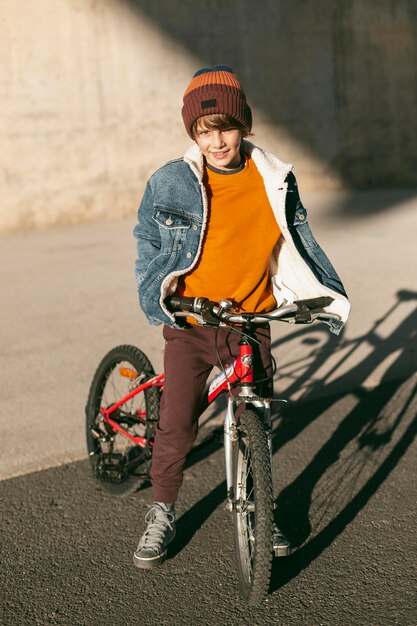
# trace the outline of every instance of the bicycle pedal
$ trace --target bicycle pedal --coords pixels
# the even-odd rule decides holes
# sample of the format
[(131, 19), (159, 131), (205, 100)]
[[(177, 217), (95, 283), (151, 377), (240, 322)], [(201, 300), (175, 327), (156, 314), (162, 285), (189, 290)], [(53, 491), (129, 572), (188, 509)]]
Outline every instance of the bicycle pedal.
[(123, 481), (127, 476), (125, 459), (124, 455), (117, 453), (102, 453), (97, 457), (94, 474), (97, 479), (108, 482), (119, 483)]

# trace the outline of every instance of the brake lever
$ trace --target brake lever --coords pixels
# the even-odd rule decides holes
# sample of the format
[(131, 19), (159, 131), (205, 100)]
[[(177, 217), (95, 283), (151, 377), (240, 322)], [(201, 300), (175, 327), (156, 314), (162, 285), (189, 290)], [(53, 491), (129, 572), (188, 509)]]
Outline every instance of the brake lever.
[(310, 323), (313, 321), (312, 314), (313, 312), (304, 304), (299, 303), (298, 306), (299, 311), (294, 315), (294, 323)]
[(173, 312), (173, 314), (174, 318), (184, 318), (191, 317), (196, 320), (199, 324), (204, 325), (204, 320), (202, 316), (198, 314), (189, 312), (179, 311)]
[(220, 315), (223, 309), (220, 306), (218, 317), (214, 312), (212, 306), (209, 301), (202, 303), (201, 310), (202, 317), (205, 325), (214, 326), (218, 326), (222, 322), (221, 315)]

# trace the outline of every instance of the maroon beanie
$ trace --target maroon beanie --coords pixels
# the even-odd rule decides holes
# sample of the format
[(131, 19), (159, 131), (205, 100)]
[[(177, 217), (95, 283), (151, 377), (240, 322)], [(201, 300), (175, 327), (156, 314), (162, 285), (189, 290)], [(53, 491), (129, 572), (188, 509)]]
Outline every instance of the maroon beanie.
[(204, 68), (195, 73), (183, 97), (182, 115), (186, 130), (190, 137), (193, 138), (192, 131), (193, 123), (200, 117), (215, 113), (226, 114), (241, 122), (250, 132), (252, 124), (252, 117), (251, 110), (247, 103), (242, 86), (232, 69), (225, 65), (217, 65), (212, 68)]

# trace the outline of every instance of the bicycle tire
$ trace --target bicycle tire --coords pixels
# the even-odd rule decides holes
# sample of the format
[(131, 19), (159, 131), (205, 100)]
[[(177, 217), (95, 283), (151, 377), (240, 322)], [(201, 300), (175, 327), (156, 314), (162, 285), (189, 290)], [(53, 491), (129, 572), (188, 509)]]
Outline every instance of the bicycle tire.
[(271, 461), (266, 431), (259, 416), (252, 410), (244, 410), (239, 418), (238, 429), (238, 439), (234, 448), (234, 476), (233, 480), (234, 502), (233, 508), (236, 562), (240, 594), (250, 605), (258, 605), (267, 594), (269, 589), (273, 554), (273, 493)]
[[(148, 482), (151, 463), (151, 455), (155, 426), (159, 418), (160, 391), (159, 387), (151, 387), (138, 394), (119, 408), (111, 417), (117, 421), (133, 435), (145, 437), (147, 441), (145, 448), (138, 446), (119, 433), (104, 425), (100, 411), (100, 407), (109, 407), (127, 394), (132, 386), (132, 380), (121, 375), (119, 367), (125, 367), (146, 379), (154, 376), (154, 370), (147, 356), (137, 347), (130, 345), (122, 345), (114, 348), (105, 355), (97, 368), (90, 387), (86, 409), (86, 430), (87, 448), (94, 478), (104, 491), (113, 495), (128, 495), (138, 489), (143, 483)], [(97, 433), (112, 440), (106, 441), (97, 438)], [(143, 419), (138, 418), (138, 411), (142, 411)]]

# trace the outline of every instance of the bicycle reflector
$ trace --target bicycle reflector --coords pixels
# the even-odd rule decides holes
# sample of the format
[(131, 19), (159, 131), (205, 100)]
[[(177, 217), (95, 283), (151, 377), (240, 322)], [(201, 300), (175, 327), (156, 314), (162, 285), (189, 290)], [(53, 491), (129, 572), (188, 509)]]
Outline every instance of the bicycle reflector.
[(138, 373), (134, 370), (127, 367), (120, 367), (119, 370), (120, 375), (127, 378), (132, 379), (132, 380), (137, 378), (138, 377)]

